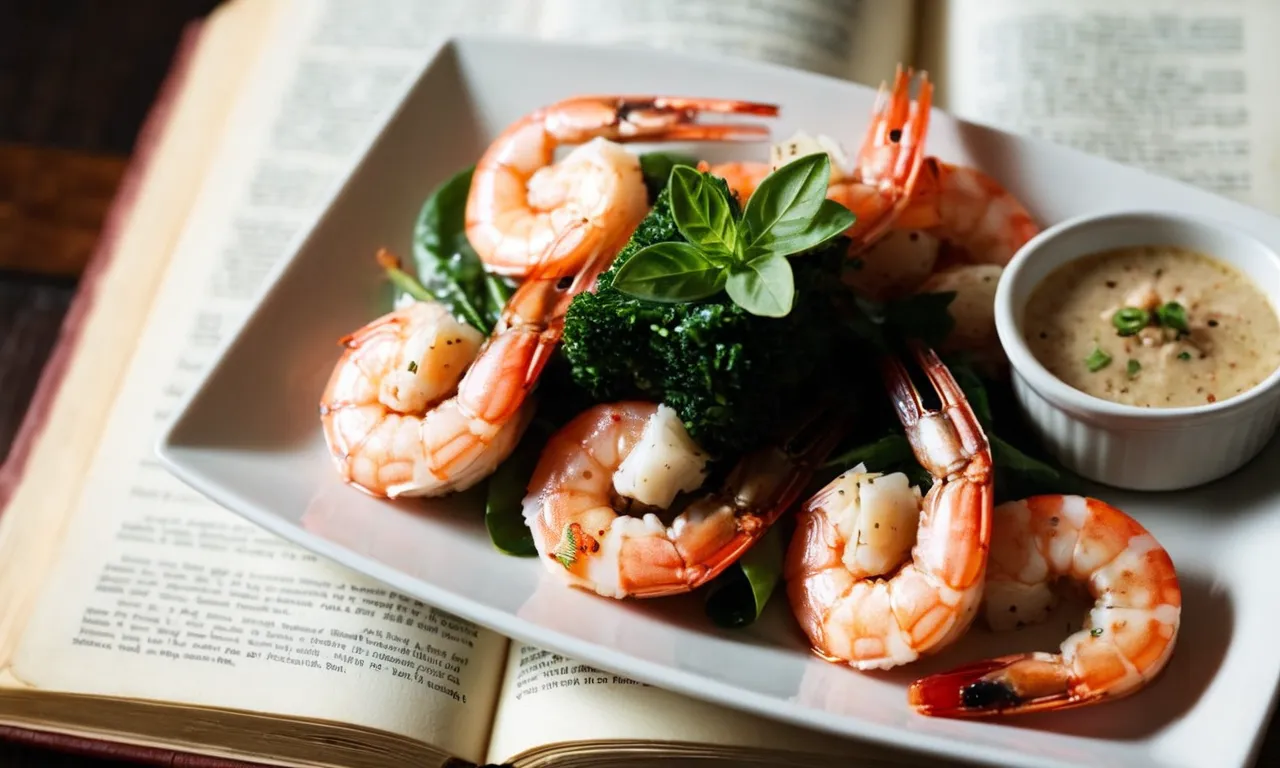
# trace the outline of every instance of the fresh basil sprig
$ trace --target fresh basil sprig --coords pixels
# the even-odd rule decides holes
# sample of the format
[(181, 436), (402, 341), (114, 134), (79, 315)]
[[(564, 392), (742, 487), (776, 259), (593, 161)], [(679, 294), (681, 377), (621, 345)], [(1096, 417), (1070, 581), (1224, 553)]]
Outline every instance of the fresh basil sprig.
[(724, 289), (732, 301), (753, 314), (770, 317), (785, 317), (793, 306), (795, 294), (794, 278), (787, 257), (814, 248), (846, 231), (855, 221), (853, 212), (826, 197), (830, 176), (830, 159), (826, 153), (816, 153), (796, 159), (774, 171), (759, 184), (739, 217), (711, 176), (686, 165), (673, 165), (669, 182), (672, 217), (685, 243), (662, 242), (643, 248), (620, 267), (612, 282), (614, 288), (633, 297), (660, 302), (690, 302), (712, 297)]

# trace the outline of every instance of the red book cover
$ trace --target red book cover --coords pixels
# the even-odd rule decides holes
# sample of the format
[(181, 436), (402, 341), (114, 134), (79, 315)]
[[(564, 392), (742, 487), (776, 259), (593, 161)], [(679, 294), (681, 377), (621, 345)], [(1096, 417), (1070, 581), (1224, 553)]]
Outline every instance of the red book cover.
[[(148, 169), (155, 143), (163, 132), (174, 100), (185, 84), (192, 56), (202, 30), (202, 21), (190, 22), (184, 30), (174, 54), (173, 62), (138, 134), (133, 155), (119, 186), (91, 257), (61, 326), (59, 338), (47, 361), (8, 456), (0, 469), (0, 512), (1, 516), (21, 478), (33, 446), (45, 424), (70, 361), (76, 353), (82, 327), (96, 297), (98, 283), (114, 257), (117, 235), (126, 220), (138, 188)], [(264, 764), (198, 755), (172, 750), (144, 747), (10, 726), (0, 726), (0, 738), (62, 752), (169, 768), (258, 768)]]

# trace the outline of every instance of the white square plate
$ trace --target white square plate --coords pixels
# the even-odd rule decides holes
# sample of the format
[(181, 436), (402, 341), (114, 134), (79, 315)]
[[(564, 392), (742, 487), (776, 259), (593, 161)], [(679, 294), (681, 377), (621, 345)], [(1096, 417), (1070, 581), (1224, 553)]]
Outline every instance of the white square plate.
[[(1241, 472), (1211, 486), (1176, 494), (1094, 493), (1130, 511), (1164, 543), (1176, 562), (1185, 590), (1184, 622), (1174, 660), (1157, 682), (1133, 698), (1078, 710), (984, 722), (931, 719), (911, 713), (904, 698), (907, 683), (924, 673), (1005, 651), (1055, 648), (1064, 635), (1060, 624), (997, 638), (979, 627), (937, 659), (888, 674), (863, 674), (819, 660), (809, 652), (781, 596), (757, 625), (741, 631), (720, 631), (703, 618), (698, 598), (620, 603), (567, 589), (534, 560), (503, 556), (491, 547), (474, 494), (432, 503), (426, 512), (372, 499), (338, 482), (323, 441), (315, 405), (339, 352), (336, 339), (386, 310), (384, 283), (371, 255), (382, 245), (408, 255), (413, 221), (425, 197), (452, 173), (475, 162), (484, 146), (508, 123), (535, 107), (579, 93), (652, 93), (736, 98), (780, 103), (783, 114), (772, 123), (779, 140), (799, 129), (831, 135), (856, 148), (871, 109), (873, 89), (773, 66), (653, 52), (466, 37), (438, 51), (307, 234), (275, 274), (255, 311), (158, 445), (163, 463), (191, 486), (264, 528), (418, 598), (520, 640), (662, 687), (813, 728), (962, 759), (1011, 765), (1240, 766), (1252, 760), (1269, 715), (1280, 667), (1275, 543), (1280, 541), (1280, 498), (1273, 468), (1280, 452), (1276, 442)], [(1006, 185), (1046, 225), (1083, 213), (1138, 205), (1191, 212), (1226, 219), (1280, 250), (1280, 222), (1259, 211), (1190, 187), (1057, 146), (936, 115), (929, 126), (928, 151), (950, 161), (980, 166)], [(764, 144), (696, 148), (706, 158), (767, 157)]]

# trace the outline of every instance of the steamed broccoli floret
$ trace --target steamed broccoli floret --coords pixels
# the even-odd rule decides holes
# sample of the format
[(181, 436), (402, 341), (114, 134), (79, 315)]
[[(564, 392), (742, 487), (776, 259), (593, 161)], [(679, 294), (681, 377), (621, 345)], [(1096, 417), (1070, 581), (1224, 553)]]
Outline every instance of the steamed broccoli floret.
[[(611, 287), (614, 275), (629, 258), (650, 243), (684, 240), (671, 217), (669, 187), (664, 189), (612, 266), (599, 279), (597, 292), (578, 294), (568, 308), (562, 346), (574, 381), (601, 402), (635, 398), (664, 402), (678, 412), (693, 439), (713, 454), (742, 451), (768, 441), (814, 401), (815, 389), (834, 383), (844, 362), (856, 354), (831, 298), (840, 289), (838, 265), (849, 242), (843, 236), (790, 260), (798, 293), (792, 311), (784, 318), (757, 317), (733, 303), (725, 293), (694, 303), (662, 303), (633, 298)], [(722, 179), (714, 179), (724, 190), (737, 215), (738, 208)]]

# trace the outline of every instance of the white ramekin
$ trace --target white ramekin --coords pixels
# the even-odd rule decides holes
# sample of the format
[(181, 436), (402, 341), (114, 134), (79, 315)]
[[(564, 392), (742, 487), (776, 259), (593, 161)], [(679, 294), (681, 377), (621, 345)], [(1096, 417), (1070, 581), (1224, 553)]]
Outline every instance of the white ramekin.
[(1076, 258), (1110, 248), (1139, 245), (1173, 245), (1201, 251), (1237, 268), (1262, 290), (1274, 308), (1280, 307), (1280, 256), (1253, 236), (1214, 220), (1158, 211), (1132, 211), (1075, 217), (1046, 229), (1017, 251), (1004, 270), (995, 295), (995, 318), (998, 335), (1010, 362), (1013, 387), (1022, 412), (1045, 445), (1068, 469), (1090, 480), (1120, 488), (1145, 491), (1176, 490), (1211, 482), (1236, 470), (1256, 456), (1280, 426), (1280, 369), (1243, 394), (1210, 404), (1176, 408), (1146, 408), (1115, 403), (1082, 393), (1051, 374), (1032, 354), (1020, 329), (1024, 308), (1034, 288), (1055, 269)]

